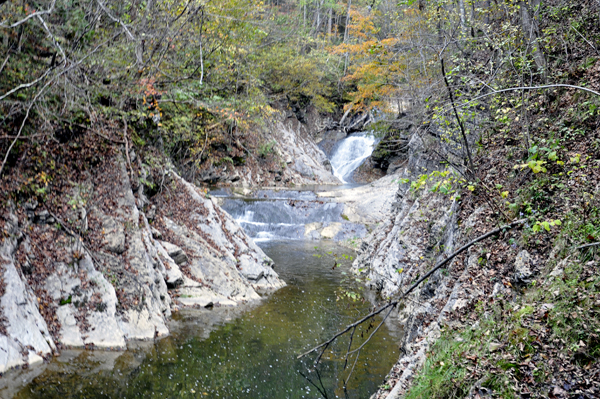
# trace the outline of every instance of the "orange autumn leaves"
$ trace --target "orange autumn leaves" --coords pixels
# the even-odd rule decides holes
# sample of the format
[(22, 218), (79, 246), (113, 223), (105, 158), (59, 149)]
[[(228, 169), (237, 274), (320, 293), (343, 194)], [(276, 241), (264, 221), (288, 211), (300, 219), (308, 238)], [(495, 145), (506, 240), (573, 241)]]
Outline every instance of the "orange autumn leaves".
[(395, 82), (403, 73), (403, 67), (395, 55), (394, 47), (399, 41), (395, 38), (380, 39), (377, 35), (379, 30), (376, 26), (373, 16), (370, 12), (364, 14), (353, 8), (350, 12), (350, 23), (348, 27), (348, 41), (333, 48), (335, 54), (347, 55), (349, 59), (349, 66), (344, 80), (356, 86), (356, 90), (348, 93), (351, 102), (348, 106), (363, 108), (384, 107), (383, 100), (396, 90)]

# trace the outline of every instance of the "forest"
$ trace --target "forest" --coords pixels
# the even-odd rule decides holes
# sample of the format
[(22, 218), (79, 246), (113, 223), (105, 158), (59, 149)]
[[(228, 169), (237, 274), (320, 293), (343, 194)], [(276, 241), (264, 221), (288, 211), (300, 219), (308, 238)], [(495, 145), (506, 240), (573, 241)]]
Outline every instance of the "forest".
[[(271, 133), (275, 122), (288, 112), (303, 123), (309, 110), (330, 119), (323, 131), (343, 130), (353, 121), (371, 114), (372, 128), (379, 140), (369, 165), (385, 174), (391, 159), (405, 156), (410, 139), (418, 136), (427, 148), (427, 161), (394, 182), (414, 199), (428, 191), (457, 203), (458, 226), (481, 207), (487, 208), (470, 232), (478, 234), (519, 221), (518, 227), (505, 230), (493, 242), (478, 247), (479, 274), (472, 284), (487, 292), (497, 283), (514, 291), (511, 298), (483, 300), (460, 309), (431, 346), (421, 368), (403, 398), (496, 397), (597, 397), (600, 393), (600, 252), (600, 2), (589, 0), (125, 0), (0, 0), (0, 208), (32, 200), (57, 206), (73, 170), (78, 176), (90, 172), (108, 156), (111, 145), (124, 146), (131, 181), (156, 193), (162, 170), (169, 163), (189, 182), (209, 183), (214, 169), (248, 166), (280, 173), (285, 167)], [(534, 273), (514, 279), (507, 263), (526, 248)], [(132, 166), (131, 148), (144, 160), (149, 176)], [(444, 248), (434, 242), (427, 258), (432, 267)], [(376, 394), (383, 399), (393, 387), (393, 373)]]

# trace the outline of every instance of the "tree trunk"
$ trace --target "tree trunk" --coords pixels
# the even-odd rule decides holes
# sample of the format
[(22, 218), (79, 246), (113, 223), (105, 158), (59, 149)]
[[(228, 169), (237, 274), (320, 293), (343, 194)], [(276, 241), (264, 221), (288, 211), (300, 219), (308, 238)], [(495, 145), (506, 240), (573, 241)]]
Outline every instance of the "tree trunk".
[(327, 32), (328, 40), (331, 40), (332, 28), (332, 21), (333, 17), (332, 8), (329, 8), (329, 12), (328, 23)]
[(459, 15), (460, 19), (461, 31), (463, 35), (464, 38), (468, 35), (468, 31), (466, 13), (465, 5), (464, 0), (458, 0)]
[(545, 76), (546, 68), (546, 62), (545, 57), (539, 45), (539, 31), (536, 19), (535, 17), (539, 9), (541, 0), (532, 0), (528, 1), (522, 1), (519, 3), (521, 14), (521, 18), (522, 28), (524, 36), (532, 50), (533, 56), (537, 67)]
[(346, 42), (348, 39), (348, 27), (350, 20), (350, 14), (351, 4), (351, 0), (348, 0), (347, 7), (347, 12), (345, 24), (344, 40), (342, 41)]

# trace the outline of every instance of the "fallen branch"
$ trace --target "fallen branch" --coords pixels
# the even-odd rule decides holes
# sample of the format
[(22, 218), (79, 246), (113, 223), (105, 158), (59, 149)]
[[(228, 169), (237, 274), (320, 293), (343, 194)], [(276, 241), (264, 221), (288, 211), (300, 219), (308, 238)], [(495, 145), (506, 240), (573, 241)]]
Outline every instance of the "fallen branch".
[[(321, 348), (326, 348), (340, 336), (355, 328), (359, 325), (388, 309), (397, 306), (400, 302), (403, 299), (421, 283), (431, 276), (435, 272), (447, 264), (458, 255), (473, 245), (483, 240), (499, 233), (505, 230), (511, 229), (525, 223), (528, 219), (521, 219), (519, 220), (492, 230), (487, 233), (476, 238), (455, 251), (446, 258), (438, 263), (438, 264), (422, 277), (414, 283), (404, 292), (399, 295), (396, 300), (389, 302), (378, 309), (365, 316), (359, 320), (349, 325), (343, 330), (335, 334), (333, 337), (308, 351), (297, 356), (297, 358), (301, 358)], [(321, 355), (317, 358), (320, 359)]]
[(586, 248), (595, 246), (599, 246), (600, 244), (600, 242), (596, 242), (588, 244), (587, 244), (576, 247), (575, 250), (578, 250)]

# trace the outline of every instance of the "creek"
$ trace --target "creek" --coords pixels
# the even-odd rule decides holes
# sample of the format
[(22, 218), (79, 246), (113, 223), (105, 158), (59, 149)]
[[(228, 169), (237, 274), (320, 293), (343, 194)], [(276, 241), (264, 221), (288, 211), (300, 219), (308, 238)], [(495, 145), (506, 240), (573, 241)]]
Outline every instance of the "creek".
[[(348, 346), (348, 337), (341, 337), (323, 357), (316, 373), (312, 368), (314, 356), (298, 359), (297, 355), (327, 339), (346, 325), (368, 312), (371, 303), (351, 300), (347, 294), (362, 291), (362, 286), (349, 271), (354, 252), (331, 241), (305, 240), (305, 225), (313, 223), (343, 222), (341, 215), (344, 205), (319, 200), (312, 191), (259, 191), (254, 199), (225, 198), (223, 207), (234, 216), (274, 262), (278, 273), (288, 285), (256, 302), (236, 307), (216, 307), (212, 309), (187, 309), (175, 314), (170, 324), (171, 336), (156, 341), (131, 343), (126, 352), (65, 350), (48, 364), (13, 374), (14, 382), (0, 390), (0, 396), (20, 398), (257, 398), (367, 398), (374, 392), (398, 357), (398, 334), (384, 325), (361, 352), (355, 367), (353, 357), (344, 369), (344, 355)], [(373, 324), (357, 329), (352, 348), (361, 345), (381, 320), (374, 319)], [(352, 367), (353, 371), (345, 392), (342, 385)]]

